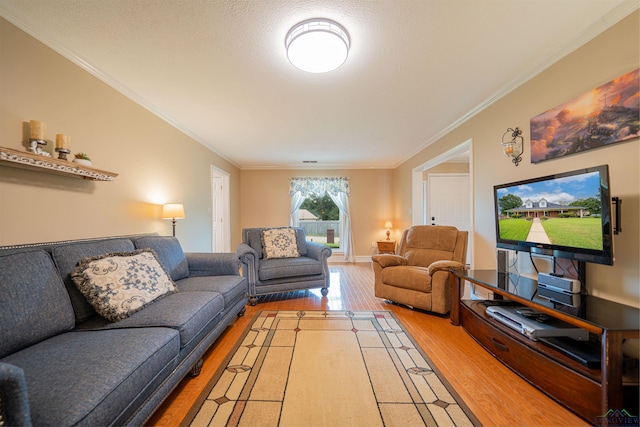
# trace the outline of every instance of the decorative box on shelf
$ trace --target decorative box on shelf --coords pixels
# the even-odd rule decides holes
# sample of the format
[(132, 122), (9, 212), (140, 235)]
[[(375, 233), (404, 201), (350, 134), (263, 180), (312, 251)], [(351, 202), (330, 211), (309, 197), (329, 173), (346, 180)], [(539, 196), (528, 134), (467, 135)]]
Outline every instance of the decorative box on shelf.
[(393, 240), (382, 240), (377, 242), (378, 252), (382, 254), (384, 253), (393, 254), (395, 253), (395, 241)]
[(63, 175), (97, 181), (113, 181), (119, 174), (85, 166), (75, 163), (69, 161), (61, 160), (28, 152), (24, 152), (8, 148), (0, 147), (0, 164), (7, 166), (29, 169), (54, 174)]

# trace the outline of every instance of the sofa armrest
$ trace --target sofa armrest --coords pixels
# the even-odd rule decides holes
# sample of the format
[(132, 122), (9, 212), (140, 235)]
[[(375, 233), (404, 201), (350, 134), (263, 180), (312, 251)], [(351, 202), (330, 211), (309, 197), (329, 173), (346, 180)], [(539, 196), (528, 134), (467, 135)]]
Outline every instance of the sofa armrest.
[(372, 262), (376, 263), (382, 268), (390, 267), (395, 266), (407, 266), (407, 259), (403, 257), (398, 255), (388, 254), (383, 254), (381, 255), (376, 255), (372, 256)]
[(316, 242), (306, 241), (307, 249), (307, 257), (312, 258), (316, 260), (321, 261), (330, 257), (332, 253), (332, 251), (330, 247), (324, 244)]
[(256, 285), (259, 265), (258, 253), (246, 243), (242, 243), (236, 248), (236, 253), (239, 257), (240, 261), (242, 264), (243, 276), (247, 278), (248, 285), (251, 290)]
[(232, 275), (239, 275), (240, 265), (240, 260), (238, 254), (234, 253), (185, 253), (189, 270), (189, 276), (209, 276)]
[(25, 426), (31, 425), (30, 411), (28, 398), (26, 381), (23, 370), (17, 366), (6, 363), (0, 362), (0, 420), (10, 426), (16, 425)]
[(444, 260), (440, 260), (434, 262), (429, 265), (428, 270), (430, 275), (432, 276), (438, 271), (444, 271), (448, 272), (451, 269), (462, 271), (464, 271), (465, 267), (464, 265), (460, 263), (455, 261)]

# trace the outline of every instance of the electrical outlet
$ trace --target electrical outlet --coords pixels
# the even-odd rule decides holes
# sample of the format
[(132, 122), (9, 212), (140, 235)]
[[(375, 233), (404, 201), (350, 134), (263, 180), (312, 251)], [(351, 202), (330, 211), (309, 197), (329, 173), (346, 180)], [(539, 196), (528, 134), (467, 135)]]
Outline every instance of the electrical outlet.
[(371, 244), (371, 248), (376, 248), (376, 242), (372, 241)]

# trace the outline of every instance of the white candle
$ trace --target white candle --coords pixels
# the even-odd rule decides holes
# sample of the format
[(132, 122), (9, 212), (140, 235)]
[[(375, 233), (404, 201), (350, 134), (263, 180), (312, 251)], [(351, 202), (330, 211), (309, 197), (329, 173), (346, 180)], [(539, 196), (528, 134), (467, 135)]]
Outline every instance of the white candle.
[(45, 140), (46, 125), (44, 122), (37, 120), (30, 120), (30, 139)]

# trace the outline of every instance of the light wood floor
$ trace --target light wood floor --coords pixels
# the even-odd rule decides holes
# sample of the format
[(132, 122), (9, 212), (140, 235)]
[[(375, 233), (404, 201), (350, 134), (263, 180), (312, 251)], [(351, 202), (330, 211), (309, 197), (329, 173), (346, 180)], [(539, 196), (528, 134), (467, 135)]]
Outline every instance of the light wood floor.
[(330, 292), (326, 298), (321, 297), (319, 289), (264, 297), (255, 307), (247, 306), (247, 314), (226, 330), (206, 354), (202, 373), (197, 377), (184, 379), (147, 424), (154, 426), (178, 426), (236, 341), (257, 312), (261, 310), (389, 310), (393, 312), (484, 426), (586, 426), (591, 425), (564, 408), (509, 370), (475, 342), (462, 328), (452, 326), (448, 318), (416, 311), (375, 298), (373, 294), (373, 274), (369, 263), (352, 264), (330, 264), (331, 278)]

